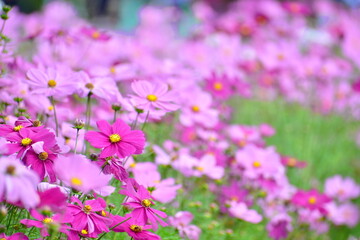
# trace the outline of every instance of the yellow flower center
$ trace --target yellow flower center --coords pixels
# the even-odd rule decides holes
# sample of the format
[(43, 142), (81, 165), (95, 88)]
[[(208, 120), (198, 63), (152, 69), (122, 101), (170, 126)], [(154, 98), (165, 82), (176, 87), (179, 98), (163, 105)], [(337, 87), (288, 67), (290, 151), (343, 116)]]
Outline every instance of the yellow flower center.
[(132, 163), (129, 165), (131, 168), (135, 168), (136, 167), (136, 163), (134, 163), (136, 162)]
[(261, 163), (258, 161), (254, 161), (253, 164), (254, 167), (257, 168), (261, 167)]
[(107, 215), (107, 213), (103, 210), (102, 209), (101, 214), (102, 216), (106, 217)]
[(24, 127), (21, 125), (17, 125), (19, 126), (15, 126), (13, 129), (14, 131), (18, 131)]
[(48, 153), (46, 152), (42, 152), (40, 153), (39, 153), (38, 157), (40, 158), (38, 159), (45, 160), (48, 158)]
[(152, 102), (156, 101), (158, 99), (156, 95), (151, 94), (147, 96), (147, 99)]
[(198, 167), (195, 167), (195, 169), (201, 172), (205, 171), (204, 170), (204, 168), (200, 166), (196, 166)]
[(199, 106), (195, 105), (193, 106), (191, 107), (193, 108), (191, 108), (193, 112), (199, 112), (200, 110)]
[(48, 83), (48, 87), (53, 88), (57, 85), (57, 82), (54, 80), (49, 80)]
[(53, 223), (53, 219), (51, 218), (44, 218), (43, 221), (43, 223), (48, 224)]
[(6, 174), (11, 175), (15, 175), (16, 171), (16, 167), (12, 165), (8, 165), (10, 166), (7, 166), (6, 170)]
[(100, 37), (100, 33), (98, 31), (94, 31), (95, 32), (92, 32), (91, 36), (93, 37), (91, 38), (98, 39)]
[(130, 228), (132, 231), (138, 233), (136, 232), (141, 232), (142, 231), (142, 227), (137, 225), (131, 225)]
[(143, 199), (145, 200), (141, 200), (143, 201), (141, 202), (144, 207), (148, 207), (151, 206), (152, 203), (151, 202), (149, 199)]
[(27, 146), (31, 144), (32, 142), (33, 141), (29, 138), (25, 138), (21, 140), (21, 145), (23, 146)]
[(110, 73), (115, 74), (116, 73), (116, 69), (113, 65), (111, 68), (110, 66)]
[(49, 111), (52, 111), (54, 108), (51, 104), (48, 108)]
[(88, 83), (84, 85), (86, 86), (85, 87), (90, 90), (94, 89), (94, 85), (92, 83)]
[(278, 60), (282, 61), (283, 59), (284, 61), (284, 57), (285, 58), (283, 54), (278, 54), (277, 56)]
[(295, 167), (297, 163), (297, 160), (294, 158), (289, 158), (287, 162), (287, 165), (291, 167)]
[(77, 186), (81, 186), (82, 184), (82, 180), (76, 177), (72, 177), (70, 181), (72, 185)]
[(219, 91), (223, 89), (223, 87), (222, 83), (219, 82), (215, 82), (217, 83), (214, 83), (213, 88), (214, 86), (214, 89)]
[(112, 143), (116, 143), (120, 141), (121, 141), (121, 139), (120, 135), (116, 134), (111, 134), (109, 138)]
[(242, 139), (244, 140), (239, 140), (238, 143), (239, 146), (242, 147), (243, 147), (247, 144), (246, 140)]
[(82, 229), (84, 230), (81, 230), (81, 234), (85, 235), (89, 233), (88, 232), (86, 229)]
[(316, 197), (310, 197), (308, 201), (310, 205), (311, 204), (315, 204), (317, 200)]
[(89, 214), (92, 209), (93, 208), (89, 205), (85, 205), (83, 209), (85, 213)]

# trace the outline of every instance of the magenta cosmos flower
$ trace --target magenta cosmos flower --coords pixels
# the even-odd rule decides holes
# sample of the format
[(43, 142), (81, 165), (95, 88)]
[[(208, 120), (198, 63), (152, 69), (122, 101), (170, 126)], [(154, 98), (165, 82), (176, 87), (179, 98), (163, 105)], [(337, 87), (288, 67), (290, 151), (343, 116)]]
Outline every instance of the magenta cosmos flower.
[(7, 236), (3, 233), (0, 234), (0, 239), (5, 240), (29, 240), (29, 238), (23, 233), (16, 233), (10, 236)]
[(157, 225), (158, 221), (163, 227), (168, 225), (160, 218), (165, 218), (167, 217), (166, 213), (150, 207), (155, 203), (151, 200), (151, 196), (148, 190), (144, 186), (140, 185), (136, 191), (134, 187), (131, 183), (131, 181), (128, 181), (124, 189), (119, 191), (119, 193), (130, 197), (129, 201), (122, 204), (124, 205), (132, 209), (133, 209), (132, 214), (133, 218), (137, 219), (140, 223), (144, 225), (150, 222), (153, 230), (157, 230)]
[(28, 169), (18, 160), (14, 158), (9, 157), (9, 158), (4, 157), (0, 159), (0, 200), (4, 200), (11, 203), (21, 203), (21, 205), (27, 208), (34, 207), (38, 204), (40, 200), (38, 195), (36, 191), (37, 184), (39, 183), (39, 179), (36, 173)]
[(26, 153), (32, 146), (34, 144), (41, 141), (44, 142), (44, 146), (49, 149), (55, 146), (56, 142), (55, 135), (48, 130), (43, 128), (42, 127), (40, 131), (35, 132), (31, 130), (29, 129), (31, 128), (22, 128), (17, 132), (8, 134), (6, 138), (7, 140), (11, 142), (11, 143), (7, 145), (9, 151), (8, 152), (9, 155), (18, 152), (17, 156), (21, 158), (26, 154)]
[(107, 186), (108, 183), (111, 178), (111, 175), (104, 175), (99, 167), (94, 163), (87, 159), (82, 155), (74, 155), (66, 157), (64, 156), (59, 156), (57, 160), (54, 164), (54, 169), (56, 174), (58, 178), (68, 186), (73, 188), (86, 194), (87, 193), (93, 190), (99, 190), (103, 187)]
[(175, 100), (175, 96), (173, 91), (169, 91), (168, 85), (164, 83), (151, 83), (147, 81), (136, 81), (131, 84), (132, 89), (138, 96), (132, 96), (132, 100), (137, 108), (146, 110), (159, 109), (166, 111), (174, 111), (178, 109), (178, 105), (174, 104)]
[(72, 227), (83, 235), (89, 235), (92, 237), (100, 233), (109, 231), (108, 226), (112, 223), (111, 219), (107, 217), (108, 213), (105, 212), (106, 204), (105, 200), (99, 198), (92, 200), (88, 200), (83, 203), (78, 199), (73, 196), (71, 200), (76, 204), (69, 204), (68, 208), (73, 218), (71, 222)]
[(157, 235), (151, 232), (145, 230), (151, 229), (151, 227), (152, 226), (139, 223), (137, 219), (132, 216), (131, 214), (127, 214), (123, 217), (116, 215), (112, 217), (113, 221), (112, 227), (114, 227), (112, 230), (115, 232), (126, 232), (132, 239), (137, 240), (161, 240), (161, 238)]
[(143, 132), (139, 130), (132, 130), (125, 122), (118, 118), (115, 123), (111, 126), (106, 120), (101, 120), (97, 122), (97, 126), (102, 132), (90, 131), (86, 133), (85, 138), (93, 147), (98, 148), (103, 148), (103, 149), (99, 157), (103, 158), (112, 156), (116, 154), (121, 158), (135, 154), (141, 154), (144, 148), (145, 142), (145, 137)]
[(300, 190), (294, 194), (294, 195), (291, 200), (291, 201), (294, 205), (307, 208), (311, 210), (313, 210), (317, 209), (321, 211), (324, 211), (325, 204), (331, 201), (329, 197), (324, 194), (319, 193), (317, 190), (313, 189), (312, 190), (306, 191)]

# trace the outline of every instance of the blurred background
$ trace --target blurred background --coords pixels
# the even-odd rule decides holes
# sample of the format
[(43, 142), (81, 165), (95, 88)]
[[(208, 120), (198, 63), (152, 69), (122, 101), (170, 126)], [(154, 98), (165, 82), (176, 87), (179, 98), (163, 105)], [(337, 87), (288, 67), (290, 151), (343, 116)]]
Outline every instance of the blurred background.
[[(138, 14), (142, 6), (149, 4), (164, 6), (171, 6), (177, 8), (181, 14), (180, 32), (186, 34), (187, 31), (195, 22), (194, 18), (191, 13), (191, 4), (199, 0), (66, 0), (75, 6), (82, 17), (86, 18), (99, 27), (112, 28), (118, 29), (124, 31), (131, 31), (137, 26), (138, 20)], [(54, 0), (3, 0), (4, 3), (12, 6), (17, 5), (22, 12), (27, 13), (31, 13), (35, 11), (40, 11), (45, 4)], [(201, 0), (208, 3), (214, 9), (219, 12), (227, 10), (227, 8), (234, 0)], [(341, 3), (350, 8), (360, 8), (360, 0), (333, 0)], [(310, 4), (316, 0), (303, 0), (309, 4)]]

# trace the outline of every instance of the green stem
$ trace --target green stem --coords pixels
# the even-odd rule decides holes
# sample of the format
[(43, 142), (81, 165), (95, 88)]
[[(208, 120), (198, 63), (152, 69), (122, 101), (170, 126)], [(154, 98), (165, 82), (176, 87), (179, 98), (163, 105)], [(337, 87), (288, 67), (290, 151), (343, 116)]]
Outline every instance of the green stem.
[(0, 31), (0, 35), (4, 33), (3, 32), (5, 27), (6, 20), (4, 20)]
[(132, 130), (136, 128), (137, 123), (138, 119), (140, 113), (138, 111), (135, 119), (135, 120), (132, 125), (131, 128)]
[(75, 144), (74, 150), (74, 154), (78, 153), (77, 152), (77, 148), (79, 133), (79, 129), (75, 129), (77, 130)]
[(116, 121), (117, 111), (118, 110), (114, 110), (114, 114), (113, 123)]
[(149, 112), (151, 111), (148, 110), (145, 120), (144, 124), (143, 125), (141, 130), (144, 130), (147, 123), (148, 118), (149, 116)]
[(57, 116), (56, 110), (56, 106), (55, 101), (53, 97), (54, 96), (50, 96), (50, 100), (53, 107), (54, 113), (55, 122), (56, 126), (56, 135), (58, 138), (58, 128), (59, 128)]
[[(114, 229), (116, 227), (129, 220), (130, 219), (132, 218), (130, 217), (125, 220), (117, 224), (108, 230), (110, 230), (110, 231)], [(107, 232), (103, 234), (97, 239), (100, 240), (105, 234), (106, 236)]]
[(90, 126), (91, 110), (91, 97), (92, 93), (90, 91), (87, 97), (86, 115), (86, 125), (85, 127), (86, 131), (89, 130)]

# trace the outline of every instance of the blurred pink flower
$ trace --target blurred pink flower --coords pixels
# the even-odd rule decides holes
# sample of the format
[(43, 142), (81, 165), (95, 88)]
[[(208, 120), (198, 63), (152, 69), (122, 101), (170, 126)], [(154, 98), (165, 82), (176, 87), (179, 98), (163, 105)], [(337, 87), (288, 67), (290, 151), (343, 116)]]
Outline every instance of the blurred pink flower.
[(54, 164), (54, 168), (57, 178), (67, 185), (73, 188), (86, 194), (87, 193), (93, 190), (98, 190), (106, 186), (111, 178), (111, 175), (104, 175), (99, 167), (94, 163), (93, 163), (84, 156), (82, 155), (72, 155), (68, 156), (59, 156)]
[(165, 83), (154, 83), (142, 80), (143, 81), (136, 81), (132, 82), (131, 87), (133, 91), (138, 95), (136, 96), (132, 94), (131, 99), (136, 107), (144, 110), (145, 111), (151, 111), (155, 109), (160, 109), (168, 112), (177, 110), (179, 107), (175, 103), (176, 98), (173, 91), (169, 91), (169, 86)]
[(37, 184), (39, 183), (39, 178), (36, 173), (31, 170), (27, 168), (18, 160), (13, 156), (8, 157), (2, 157), (0, 160), (0, 200), (15, 204), (19, 203), (26, 208), (34, 207), (38, 204), (40, 200), (38, 195), (36, 191)]

